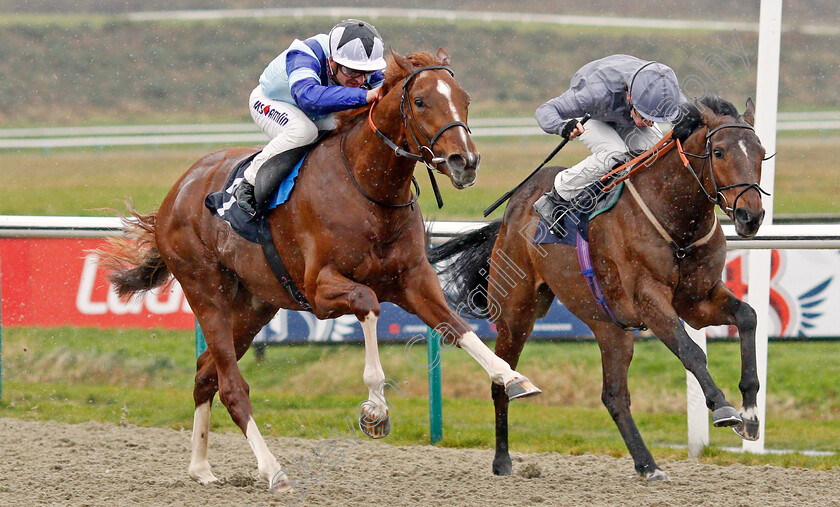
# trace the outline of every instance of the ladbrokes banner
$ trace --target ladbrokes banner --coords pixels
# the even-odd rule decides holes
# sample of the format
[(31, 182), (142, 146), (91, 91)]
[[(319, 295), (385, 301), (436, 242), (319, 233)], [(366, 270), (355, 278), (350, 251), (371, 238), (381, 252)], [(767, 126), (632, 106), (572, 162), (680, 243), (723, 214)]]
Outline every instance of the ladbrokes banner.
[[(180, 287), (175, 281), (167, 287), (129, 301), (121, 300), (111, 291), (97, 255), (89, 251), (103, 245), (100, 239), (32, 238), (0, 238), (0, 276), (2, 280), (2, 326), (77, 326), (194, 329), (195, 319)], [(840, 251), (809, 251), (789, 250), (772, 253), (770, 332), (771, 336), (840, 337), (840, 323), (834, 314), (840, 306)], [(281, 310), (256, 339), (274, 342), (303, 341), (363, 341), (361, 327), (354, 317), (347, 316), (332, 320), (320, 321), (311, 314)], [(566, 338), (590, 335), (589, 330), (556, 301), (547, 316), (536, 323), (534, 338)], [(384, 340), (406, 340), (425, 333), (426, 326), (416, 318), (389, 304), (384, 304), (378, 327), (380, 338)], [(737, 251), (728, 254), (724, 278), (737, 297), (745, 298), (747, 287), (747, 252)], [(485, 320), (470, 321), (480, 337), (495, 337), (495, 328)], [(724, 327), (708, 330), (711, 336), (720, 336), (732, 331)]]
[(128, 301), (120, 300), (110, 288), (105, 271), (99, 267), (99, 256), (88, 251), (104, 245), (104, 241), (100, 239), (39, 238), (0, 239), (0, 276), (2, 280), (2, 326), (44, 326), (49, 327), (73, 325), (77, 326), (191, 329), (195, 327), (195, 319), (178, 284), (171, 284), (168, 288), (148, 293), (143, 297)]

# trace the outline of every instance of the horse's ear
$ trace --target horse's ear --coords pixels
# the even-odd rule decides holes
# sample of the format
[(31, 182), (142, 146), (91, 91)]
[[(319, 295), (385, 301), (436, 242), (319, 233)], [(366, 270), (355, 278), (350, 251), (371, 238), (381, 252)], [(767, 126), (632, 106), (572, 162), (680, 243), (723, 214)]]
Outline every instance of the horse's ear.
[(707, 126), (715, 119), (716, 115), (712, 109), (699, 100), (695, 100), (694, 103), (698, 110), (703, 124)]
[(751, 97), (749, 97), (746, 102), (746, 109), (742, 115), (741, 114), (741, 119), (753, 127), (755, 123), (755, 105)]
[(399, 67), (409, 74), (414, 70), (414, 66), (408, 59), (397, 53), (391, 48), (389, 48), (391, 53), (392, 57)]
[(437, 58), (441, 63), (442, 65), (449, 66), (450, 64), (449, 56), (447, 52), (441, 47), (440, 47), (437, 52)]

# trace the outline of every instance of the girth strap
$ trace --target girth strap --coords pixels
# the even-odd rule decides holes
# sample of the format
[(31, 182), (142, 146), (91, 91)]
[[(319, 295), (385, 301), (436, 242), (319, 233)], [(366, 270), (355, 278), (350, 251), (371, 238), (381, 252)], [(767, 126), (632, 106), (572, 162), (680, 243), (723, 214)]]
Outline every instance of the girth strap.
[(306, 311), (312, 311), (312, 308), (305, 297), (296, 286), (284, 265), (274, 244), (271, 234), (270, 228), (266, 222), (265, 227), (258, 227), (258, 231), (259, 241), (266, 259), (274, 275), (291, 297)]
[(581, 273), (585, 278), (587, 285), (594, 300), (599, 307), (611, 320), (618, 327), (626, 331), (640, 331), (648, 329), (645, 325), (636, 327), (625, 324), (617, 317), (608, 303), (595, 273), (591, 260), (588, 241), (578, 232), (576, 242), (576, 249)]

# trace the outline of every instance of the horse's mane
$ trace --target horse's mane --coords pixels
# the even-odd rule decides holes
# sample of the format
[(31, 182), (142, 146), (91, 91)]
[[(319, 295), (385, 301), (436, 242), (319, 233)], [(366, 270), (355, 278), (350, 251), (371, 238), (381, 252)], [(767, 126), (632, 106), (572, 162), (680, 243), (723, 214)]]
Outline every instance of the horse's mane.
[[(689, 102), (680, 106), (680, 120), (674, 125), (673, 132), (673, 136), (683, 142), (696, 130), (703, 125), (700, 110), (694, 103)], [(731, 103), (717, 96), (706, 96), (697, 101), (703, 106), (710, 108), (715, 114), (723, 116), (730, 116), (734, 118), (739, 118), (739, 114), (736, 107)]]
[[(408, 73), (398, 65), (394, 58), (389, 58), (386, 69), (383, 71), (384, 81), (382, 85), (383, 89), (383, 93), (387, 93), (392, 87), (408, 76)], [(362, 115), (366, 115), (372, 106), (368, 105), (355, 109), (340, 112), (336, 114), (338, 125), (334, 132), (338, 133), (342, 131), (350, 125), (355, 123), (355, 120)], [(406, 58), (417, 68), (421, 67), (442, 64), (439, 60), (428, 52), (420, 52), (407, 55)]]

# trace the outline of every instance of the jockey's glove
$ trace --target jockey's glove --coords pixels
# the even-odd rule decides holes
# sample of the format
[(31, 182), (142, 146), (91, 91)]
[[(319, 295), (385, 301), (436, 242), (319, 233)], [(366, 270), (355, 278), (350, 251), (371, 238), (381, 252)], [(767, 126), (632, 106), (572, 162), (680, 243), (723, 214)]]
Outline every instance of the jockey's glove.
[(572, 118), (566, 122), (560, 130), (559, 135), (568, 140), (572, 132), (581, 121), (575, 118)]

